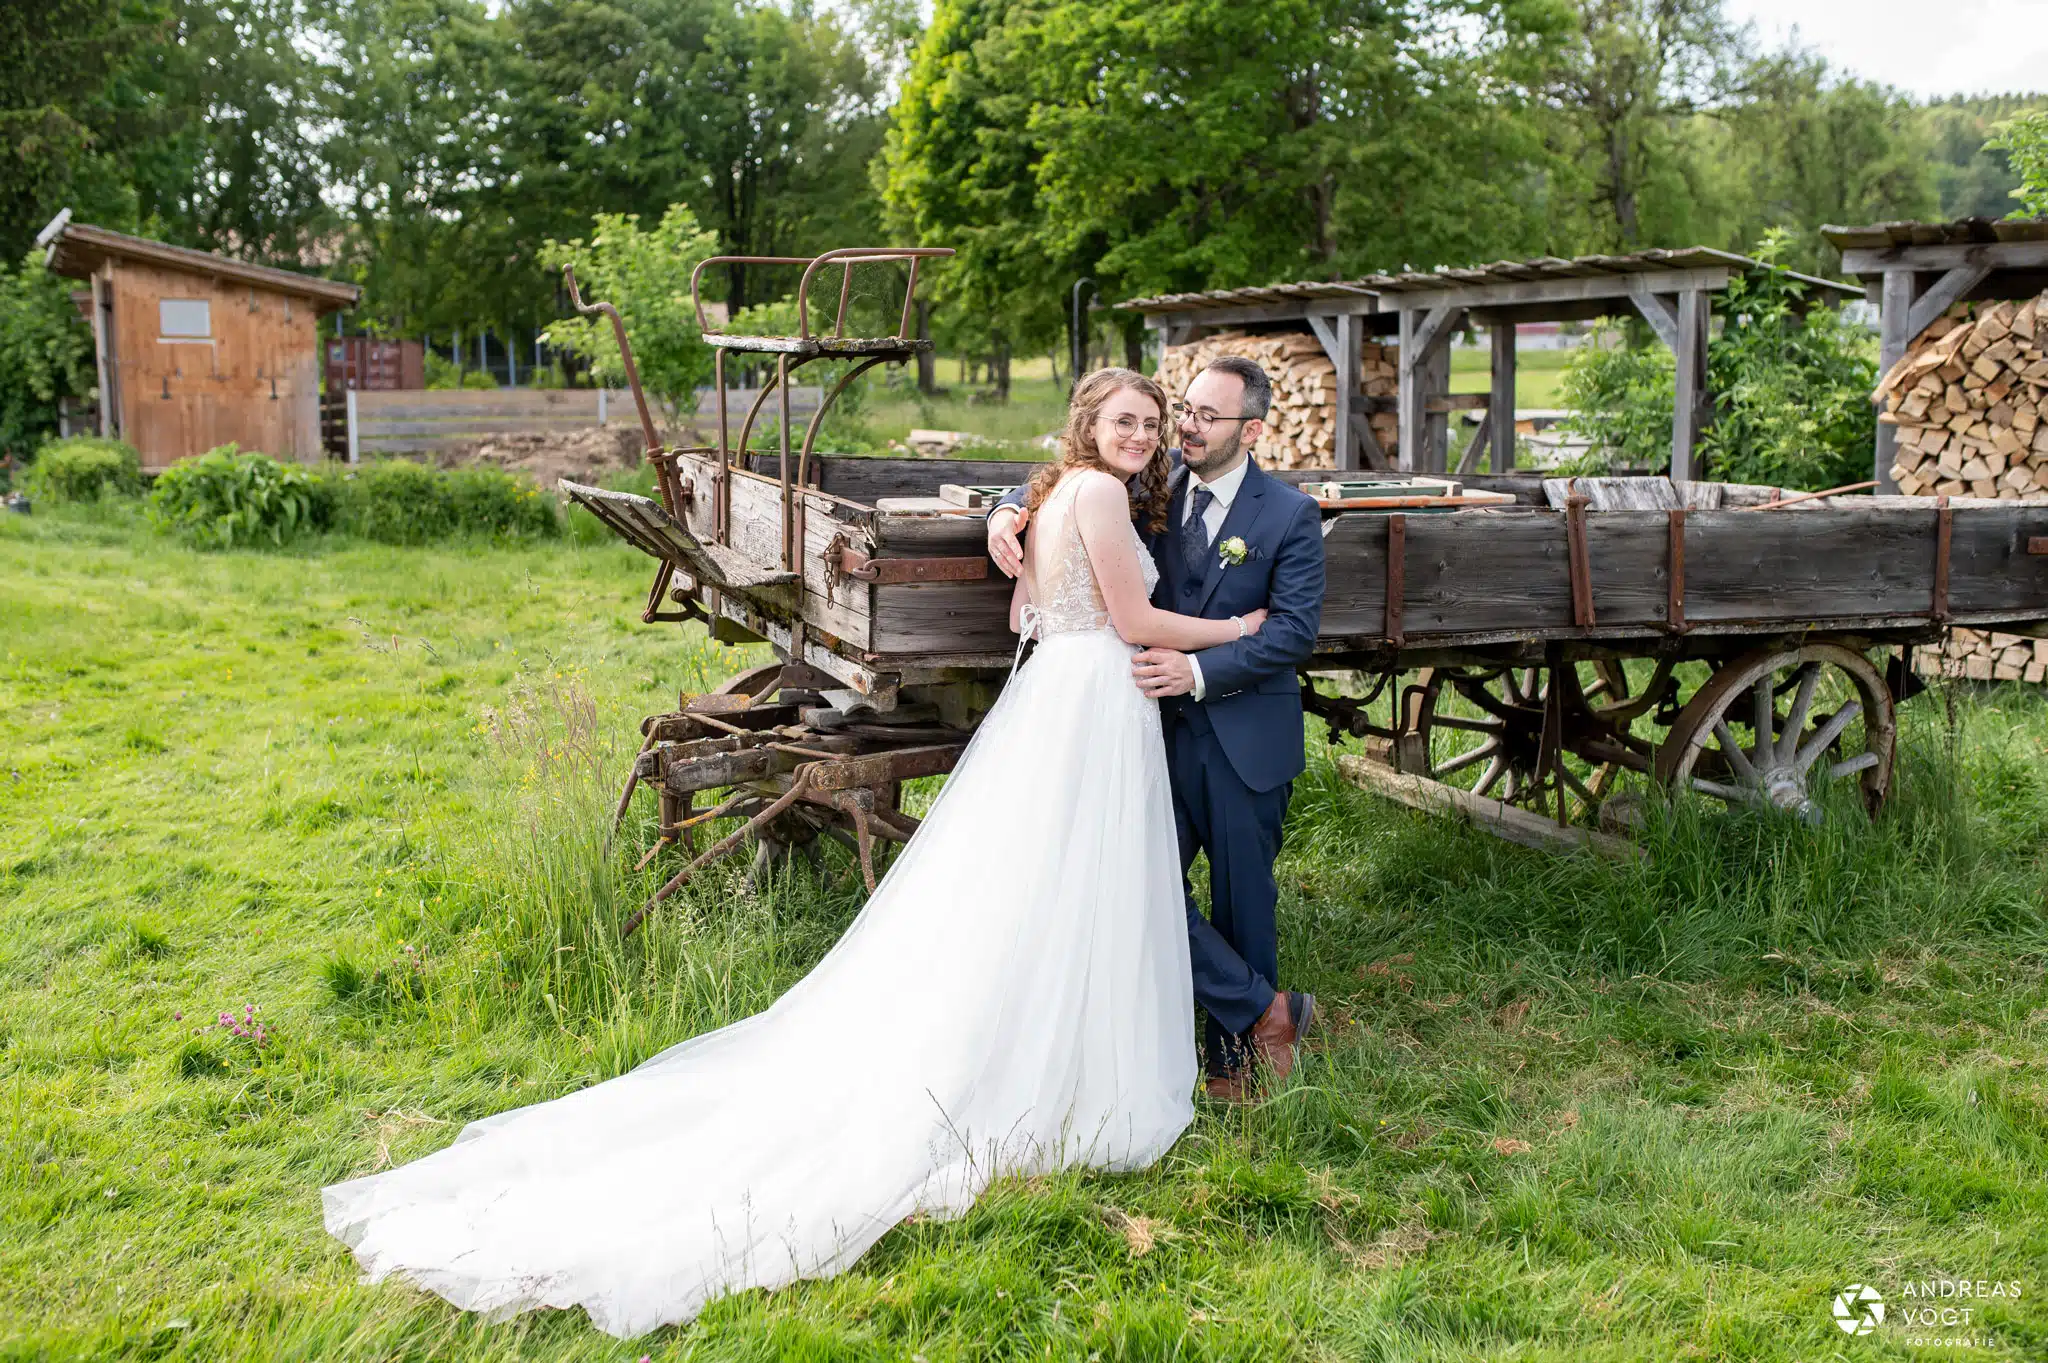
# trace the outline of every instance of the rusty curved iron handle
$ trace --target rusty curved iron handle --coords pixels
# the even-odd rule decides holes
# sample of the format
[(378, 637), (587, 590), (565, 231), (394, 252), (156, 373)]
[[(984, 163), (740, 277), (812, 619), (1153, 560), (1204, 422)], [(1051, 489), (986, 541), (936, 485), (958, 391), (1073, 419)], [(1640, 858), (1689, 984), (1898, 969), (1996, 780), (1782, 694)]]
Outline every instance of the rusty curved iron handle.
[[(907, 260), (912, 264), (910, 292), (914, 294), (917, 262), (925, 258), (946, 258), (956, 254), (952, 248), (926, 247), (851, 247), (835, 249), (813, 257), (738, 256), (713, 256), (700, 261), (693, 269), (691, 280), (692, 303), (700, 333), (710, 330), (705, 326), (700, 289), (701, 275), (707, 267), (722, 264), (805, 265), (806, 269), (797, 290), (799, 306), (799, 338), (808, 340), (808, 290), (811, 279), (820, 265), (836, 261), (845, 262), (849, 275), (842, 285), (838, 329), (842, 333), (852, 264)], [(911, 313), (910, 296), (907, 292), (902, 326), (898, 336), (906, 334)]]
[(629, 386), (633, 396), (645, 438), (646, 452), (652, 454), (660, 449), (660, 441), (646, 400), (623, 321), (616, 307), (608, 302), (584, 303), (574, 276), (573, 266), (564, 265), (563, 276), (572, 303), (581, 315), (603, 313), (611, 319)]
[[(821, 265), (836, 261), (844, 261), (848, 276), (842, 288), (835, 334), (843, 334), (851, 267), (855, 263), (881, 263), (898, 260), (909, 260), (913, 267), (911, 290), (915, 287), (915, 266), (923, 258), (948, 258), (956, 254), (952, 248), (934, 247), (848, 247), (827, 251), (811, 259), (798, 286), (800, 335), (808, 340), (808, 292), (811, 279)], [(906, 296), (905, 328), (910, 314), (908, 295)]]

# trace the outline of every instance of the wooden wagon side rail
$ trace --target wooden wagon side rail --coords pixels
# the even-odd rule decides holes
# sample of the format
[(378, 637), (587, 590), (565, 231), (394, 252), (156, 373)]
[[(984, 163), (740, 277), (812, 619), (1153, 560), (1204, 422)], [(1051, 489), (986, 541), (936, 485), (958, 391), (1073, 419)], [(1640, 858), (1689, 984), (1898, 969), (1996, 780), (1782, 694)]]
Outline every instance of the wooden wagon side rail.
[(1777, 516), (1737, 511), (1486, 514), (1339, 518), (1326, 529), (1325, 550), (1330, 569), (1321, 630), (1323, 642), (1381, 640), (1398, 648), (1439, 641), (1469, 643), (1724, 632), (1862, 622), (1893, 627), (2048, 618), (2048, 558), (2028, 553), (2028, 542), (2048, 531), (2048, 507), (1907, 508), (1879, 505)]

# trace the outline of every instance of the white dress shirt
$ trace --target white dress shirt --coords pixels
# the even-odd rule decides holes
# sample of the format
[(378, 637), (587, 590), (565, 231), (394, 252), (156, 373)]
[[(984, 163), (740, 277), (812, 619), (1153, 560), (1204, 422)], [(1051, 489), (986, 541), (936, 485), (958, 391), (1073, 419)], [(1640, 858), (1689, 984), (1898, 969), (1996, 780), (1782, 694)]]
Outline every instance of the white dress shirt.
[[(1243, 483), (1249, 464), (1249, 459), (1241, 459), (1235, 467), (1211, 481), (1190, 473), (1190, 482), (1183, 515), (1183, 525), (1192, 516), (1195, 486), (1207, 487), (1213, 499), (1203, 514), (1203, 530), (1205, 541), (1214, 544), (1231, 506)], [(1198, 660), (1190, 653), (1189, 660), (1193, 676), (1192, 698), (1199, 702), (1205, 698), (1204, 678)]]

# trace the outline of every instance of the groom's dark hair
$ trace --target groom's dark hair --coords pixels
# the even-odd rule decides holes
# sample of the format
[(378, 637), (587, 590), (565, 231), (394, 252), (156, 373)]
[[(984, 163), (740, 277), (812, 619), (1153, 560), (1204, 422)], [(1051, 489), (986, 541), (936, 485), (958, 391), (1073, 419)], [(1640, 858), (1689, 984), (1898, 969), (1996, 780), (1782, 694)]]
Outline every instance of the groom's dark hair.
[(1205, 369), (1237, 375), (1242, 381), (1244, 389), (1240, 415), (1249, 418), (1264, 419), (1269, 412), (1272, 400), (1272, 388), (1270, 380), (1262, 367), (1252, 360), (1239, 356), (1226, 355), (1213, 360)]

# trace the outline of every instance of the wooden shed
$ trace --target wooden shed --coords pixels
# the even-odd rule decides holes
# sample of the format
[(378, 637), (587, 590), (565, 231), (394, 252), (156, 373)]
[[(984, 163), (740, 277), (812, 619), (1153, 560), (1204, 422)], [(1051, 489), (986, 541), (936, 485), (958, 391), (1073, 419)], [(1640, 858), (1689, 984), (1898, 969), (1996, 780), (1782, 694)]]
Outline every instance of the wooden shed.
[[(1446, 473), (1449, 412), (1470, 406), (1488, 413), (1462, 471), (1471, 472), (1482, 449), (1491, 449), (1493, 473), (1509, 472), (1514, 458), (1515, 334), (1518, 323), (1574, 321), (1639, 313), (1675, 355), (1677, 369), (1670, 477), (1693, 479), (1693, 455), (1713, 407), (1706, 385), (1706, 346), (1714, 296), (1762, 261), (1710, 248), (1692, 247), (1565, 259), (1549, 257), (1473, 267), (1377, 274), (1344, 281), (1284, 284), (1135, 299), (1116, 306), (1142, 313), (1165, 350), (1220, 326), (1312, 331), (1343, 380), (1335, 388), (1333, 423), (1339, 433), (1333, 460), (1339, 469), (1392, 467), (1429, 474)], [(1489, 395), (1450, 394), (1450, 340), (1467, 324), (1488, 329), (1493, 347)], [(1391, 397), (1368, 394), (1359, 386), (1361, 351), (1368, 335), (1398, 339), (1398, 392)], [(1810, 300), (1833, 305), (1859, 296), (1854, 285), (1780, 270), (1806, 285)], [(1367, 416), (1385, 405), (1398, 413), (1398, 443), (1391, 457), (1374, 437)]]
[(100, 434), (124, 439), (140, 452), (144, 469), (157, 470), (226, 442), (284, 459), (311, 461), (322, 457), (319, 409), (320, 317), (358, 302), (360, 288), (73, 222), (67, 208), (38, 235), (49, 268), (60, 275), (88, 280), (98, 375)]

